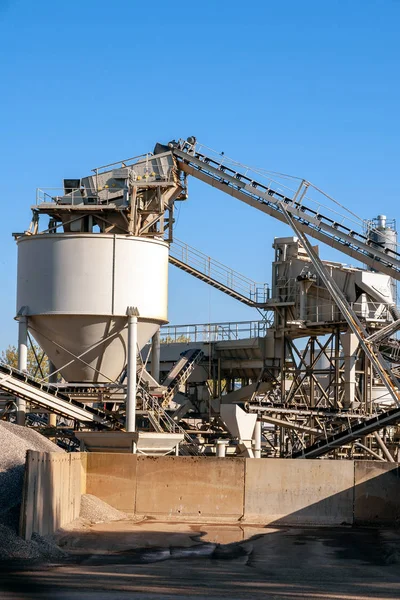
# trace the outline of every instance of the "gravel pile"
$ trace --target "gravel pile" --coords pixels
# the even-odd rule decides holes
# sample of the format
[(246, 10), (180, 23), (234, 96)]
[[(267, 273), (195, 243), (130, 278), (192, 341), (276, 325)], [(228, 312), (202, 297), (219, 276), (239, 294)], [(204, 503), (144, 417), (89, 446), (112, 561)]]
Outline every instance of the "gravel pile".
[(26, 452), (28, 449), (32, 450), (48, 452), (64, 452), (64, 451), (39, 433), (31, 429), (3, 421), (0, 421), (0, 512), (6, 512), (21, 504), (24, 469)]
[(62, 550), (49, 539), (44, 538), (34, 532), (30, 541), (26, 541), (19, 537), (13, 529), (4, 525), (0, 525), (0, 560), (11, 560), (15, 559), (24, 560), (57, 561), (65, 558), (69, 555)]
[(64, 452), (63, 450), (34, 430), (0, 420), (0, 559), (31, 559), (56, 560), (62, 557), (64, 553), (48, 541), (35, 534), (30, 542), (24, 541), (17, 535), (23, 484), (26, 450), (31, 450), (49, 452)]
[(81, 502), (80, 517), (93, 523), (100, 523), (104, 522), (125, 520), (129, 518), (127, 514), (120, 511), (112, 507), (108, 504), (95, 496), (90, 494), (82, 495)]

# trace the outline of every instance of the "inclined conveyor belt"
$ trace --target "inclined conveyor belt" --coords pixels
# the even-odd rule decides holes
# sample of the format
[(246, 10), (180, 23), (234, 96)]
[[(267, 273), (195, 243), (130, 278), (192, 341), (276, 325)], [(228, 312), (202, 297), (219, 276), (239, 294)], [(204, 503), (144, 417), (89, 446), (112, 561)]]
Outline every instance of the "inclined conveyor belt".
[(19, 371), (4, 363), (0, 363), (0, 389), (13, 396), (24, 400), (49, 411), (80, 422), (85, 424), (109, 427), (119, 426), (119, 423), (112, 416), (106, 412), (81, 403), (58, 391), (57, 387), (49, 384), (40, 382), (27, 374)]
[(334, 449), (353, 442), (366, 435), (380, 430), (389, 425), (393, 425), (400, 420), (400, 408), (396, 407), (357, 424), (349, 427), (344, 430), (327, 437), (299, 451), (292, 454), (292, 458), (317, 458), (329, 452)]
[[(280, 192), (250, 178), (246, 174), (247, 168), (243, 165), (239, 165), (237, 170), (223, 164), (225, 158), (221, 156), (221, 161), (196, 151), (196, 146), (182, 140), (176, 146), (171, 144), (171, 150), (178, 162), (179, 168), (187, 174), (193, 176), (214, 187), (266, 213), (283, 222), (288, 222), (279, 204), (284, 201), (286, 209), (296, 222), (300, 230), (378, 271), (400, 280), (400, 254), (394, 250), (382, 249), (375, 247), (364, 233), (351, 229), (340, 222), (340, 214), (337, 221), (307, 206), (301, 198), (302, 194), (294, 194), (292, 199)], [(244, 172), (238, 169), (242, 167)]]

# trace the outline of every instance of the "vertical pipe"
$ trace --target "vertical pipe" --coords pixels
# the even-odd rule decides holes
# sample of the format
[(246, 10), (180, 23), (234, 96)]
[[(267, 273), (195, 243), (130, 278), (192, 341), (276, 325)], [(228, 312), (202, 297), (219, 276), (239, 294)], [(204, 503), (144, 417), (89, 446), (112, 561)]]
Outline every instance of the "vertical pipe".
[(225, 440), (217, 440), (216, 445), (216, 453), (217, 457), (222, 458), (226, 456), (226, 447), (227, 441)]
[(218, 397), (220, 398), (222, 394), (221, 385), (221, 360), (219, 357), (217, 360), (218, 379)]
[(160, 379), (160, 330), (158, 329), (156, 333), (153, 335), (152, 340), (151, 363), (151, 374), (153, 378), (159, 383)]
[[(19, 317), (18, 334), (18, 371), (27, 372), (28, 362), (28, 349), (27, 345), (28, 341), (28, 319), (26, 315), (22, 315)], [(26, 401), (21, 399), (17, 399), (17, 425), (25, 425), (26, 413)]]
[(261, 458), (261, 421), (257, 420), (255, 426), (253, 437), (254, 443), (254, 457), (257, 458)]
[(128, 349), (127, 372), (127, 389), (126, 412), (126, 432), (134, 432), (136, 428), (136, 402), (137, 380), (137, 335), (138, 313), (137, 308), (132, 307), (128, 307), (127, 313), (128, 317)]

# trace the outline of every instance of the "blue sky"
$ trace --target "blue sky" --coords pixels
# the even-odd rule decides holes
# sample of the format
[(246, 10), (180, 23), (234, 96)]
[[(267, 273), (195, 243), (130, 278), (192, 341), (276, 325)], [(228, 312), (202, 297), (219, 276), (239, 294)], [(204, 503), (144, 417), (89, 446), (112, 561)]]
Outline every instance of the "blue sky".
[[(399, 108), (399, 40), (400, 2), (396, 0), (309, 0), (189, 2), (70, 0), (66, 2), (50, 0), (0, 0), (1, 114), (2, 213), (0, 222), (1, 312), (0, 349), (15, 341), (16, 247), (10, 233), (27, 228), (36, 187), (58, 187), (65, 176), (83, 176), (96, 166), (152, 150), (155, 142), (196, 135), (201, 142), (241, 162), (305, 177), (332, 195), (358, 215), (369, 219), (379, 212), (398, 218)], [(286, 226), (197, 181), (190, 181), (190, 199), (180, 206), (176, 236), (258, 281), (270, 281), (273, 236), (291, 235)], [(222, 321), (257, 318), (258, 314), (171, 267), (169, 305), (170, 323)], [(321, 247), (322, 257), (337, 258), (329, 248)]]

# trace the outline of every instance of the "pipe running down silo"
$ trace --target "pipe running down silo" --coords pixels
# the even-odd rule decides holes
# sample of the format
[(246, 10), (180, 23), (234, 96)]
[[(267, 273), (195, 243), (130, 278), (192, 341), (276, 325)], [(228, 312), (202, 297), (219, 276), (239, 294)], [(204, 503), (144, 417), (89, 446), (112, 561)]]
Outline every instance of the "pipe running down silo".
[(136, 429), (136, 406), (137, 384), (137, 363), (138, 345), (137, 341), (138, 319), (139, 313), (137, 307), (128, 307), (127, 311), (128, 319), (128, 350), (127, 373), (127, 388), (126, 411), (126, 432), (134, 432)]

